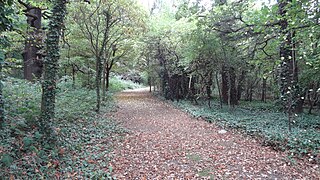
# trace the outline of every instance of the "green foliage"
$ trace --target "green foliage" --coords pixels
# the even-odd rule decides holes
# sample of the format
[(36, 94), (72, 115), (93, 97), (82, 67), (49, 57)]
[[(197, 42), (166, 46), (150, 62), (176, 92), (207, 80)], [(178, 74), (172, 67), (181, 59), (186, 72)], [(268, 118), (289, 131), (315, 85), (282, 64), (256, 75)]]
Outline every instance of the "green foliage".
[(58, 93), (57, 98), (56, 107), (57, 105), (56, 114), (56, 119), (59, 121), (65, 121), (63, 120), (72, 121), (87, 117), (87, 116), (91, 116), (96, 113), (93, 112), (95, 106), (95, 102), (96, 96), (93, 92), (92, 90), (75, 86), (72, 83), (71, 79), (67, 77), (63, 77), (60, 81), (57, 92)]
[(8, 154), (3, 154), (2, 157), (1, 162), (6, 166), (10, 166), (13, 161), (13, 158)]
[[(95, 69), (95, 86), (97, 95), (96, 97), (97, 101), (96, 110), (99, 112), (101, 102), (100, 93), (102, 90), (102, 99), (104, 99), (106, 90), (109, 84), (105, 84), (108, 82), (110, 72), (116, 67), (115, 63), (121, 66), (124, 60), (132, 60), (139, 52), (134, 52), (135, 38), (143, 31), (144, 25), (143, 20), (145, 16), (138, 5), (137, 7), (132, 0), (112, 0), (104, 2), (96, 1), (88, 4), (76, 3), (72, 4), (68, 7), (69, 15), (67, 20), (68, 28), (70, 30), (71, 44), (67, 43), (68, 45), (68, 63), (65, 64), (80, 67), (77, 62), (71, 64), (69, 61), (72, 57), (88, 55), (95, 58), (95, 63), (86, 64), (87, 69)], [(127, 53), (131, 55), (131, 57), (127, 57)], [(73, 53), (69, 53), (70, 48)], [(100, 90), (101, 85), (102, 89)]]
[[(0, 175), (2, 177), (35, 179), (76, 178), (93, 178), (111, 179), (109, 167), (109, 153), (112, 147), (110, 143), (112, 139), (116, 138), (118, 133), (122, 133), (124, 130), (120, 128), (110, 120), (101, 115), (97, 115), (93, 110), (95, 105), (95, 92), (92, 90), (81, 88), (77, 85), (73, 86), (72, 81), (67, 76), (58, 82), (56, 116), (54, 123), (55, 131), (58, 140), (56, 145), (46, 143), (43, 139), (44, 135), (38, 129), (40, 109), (39, 105), (41, 100), (41, 88), (39, 83), (33, 84), (25, 81), (11, 78), (7, 78), (4, 83), (6, 87), (4, 93), (6, 108), (6, 118), (4, 129), (0, 130), (0, 166), (1, 168)], [(103, 106), (103, 113), (108, 112), (114, 108), (113, 99), (109, 96)]]
[(112, 77), (110, 80), (110, 86), (109, 88), (110, 92), (117, 92), (127, 89), (131, 89), (138, 88), (142, 87), (142, 85), (135, 83), (131, 81), (125, 80), (121, 80), (120, 78), (116, 77)]
[(5, 102), (5, 109), (9, 118), (12, 117), (18, 118), (22, 121), (24, 121), (28, 124), (35, 125), (39, 117), (38, 116), (40, 113), (40, 104), (41, 96), (40, 98), (41, 93), (41, 89), (38, 83), (33, 84), (33, 83), (22, 80), (11, 78), (6, 78), (3, 85), (7, 88), (4, 88), (4, 97), (6, 97)]
[(13, 3), (13, 0), (3, 0), (1, 1), (0, 2), (0, 32), (8, 30), (12, 28), (12, 20), (10, 16), (11, 15), (14, 13), (13, 9), (11, 7)]
[(224, 127), (239, 129), (250, 135), (257, 137), (262, 137), (263, 143), (277, 149), (286, 150), (295, 155), (304, 156), (308, 156), (313, 161), (320, 161), (315, 157), (319, 154), (320, 142), (320, 134), (319, 130), (320, 126), (320, 117), (318, 116), (302, 114), (295, 118), (294, 127), (290, 133), (287, 128), (287, 116), (283, 112), (278, 112), (276, 107), (274, 107), (272, 103), (265, 104), (257, 103), (244, 103), (240, 105), (240, 107), (234, 109), (230, 109), (226, 107), (220, 109), (218, 103), (214, 102), (212, 108), (207, 107), (204, 103), (198, 106), (192, 104), (188, 101), (183, 101), (179, 102), (176, 102), (175, 105), (185, 110), (189, 113), (196, 117), (201, 117), (210, 122), (214, 122)]

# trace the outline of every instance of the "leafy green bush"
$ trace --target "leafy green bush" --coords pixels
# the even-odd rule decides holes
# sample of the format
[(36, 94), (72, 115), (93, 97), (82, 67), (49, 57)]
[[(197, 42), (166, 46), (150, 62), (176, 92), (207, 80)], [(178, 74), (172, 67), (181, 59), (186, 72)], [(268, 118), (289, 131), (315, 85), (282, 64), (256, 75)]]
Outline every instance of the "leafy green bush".
[(183, 109), (196, 117), (202, 117), (210, 122), (214, 122), (221, 126), (231, 128), (241, 129), (247, 133), (256, 137), (262, 137), (264, 144), (269, 145), (276, 149), (282, 150), (286, 150), (291, 154), (302, 156), (308, 155), (311, 161), (320, 161), (317, 156), (320, 152), (320, 134), (319, 130), (320, 124), (320, 117), (318, 116), (303, 114), (295, 117), (295, 123), (292, 132), (288, 132), (288, 124), (287, 115), (282, 112), (278, 112), (277, 108), (272, 107), (272, 104), (254, 103), (244, 103), (238, 107), (231, 109), (227, 107), (220, 108), (218, 102), (212, 102), (212, 108), (207, 107), (204, 102), (200, 102), (199, 105), (194, 105), (189, 101), (181, 101), (173, 103), (177, 106)]

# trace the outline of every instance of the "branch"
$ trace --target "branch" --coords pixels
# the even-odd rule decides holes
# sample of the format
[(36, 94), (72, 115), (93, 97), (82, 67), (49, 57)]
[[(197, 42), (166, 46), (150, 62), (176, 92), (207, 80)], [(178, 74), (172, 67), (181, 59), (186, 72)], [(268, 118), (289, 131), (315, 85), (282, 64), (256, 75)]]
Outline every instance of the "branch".
[(26, 8), (26, 12), (27, 11), (33, 8), (32, 7), (30, 4), (31, 3), (26, 3), (21, 0), (18, 0), (18, 2)]
[(31, 22), (31, 26), (34, 27), (34, 22), (39, 18), (37, 16), (29, 12), (26, 12), (25, 15), (32, 18)]
[(19, 3), (25, 7), (27, 9), (22, 11), (25, 11), (23, 12), (30, 11), (32, 9), (36, 9), (37, 8), (41, 10), (45, 10), (47, 9), (42, 9), (38, 7), (33, 6), (29, 3), (23, 2), (22, 0), (18, 0), (18, 4)]
[(78, 68), (80, 67), (76, 64), (73, 63), (69, 65), (71, 65), (71, 66), (76, 68), (76, 71), (78, 71), (84, 74), (88, 74), (88, 73), (82, 70), (80, 69), (82, 68)]
[[(97, 48), (94, 43), (93, 38), (94, 40), (94, 35), (92, 34), (88, 25), (86, 21), (80, 22), (79, 22), (75, 20), (75, 21), (80, 27), (81, 32), (86, 35), (87, 39), (88, 39), (92, 47), (94, 55), (95, 54), (97, 54)], [(80, 12), (81, 10), (82, 15), (85, 15), (85, 13), (82, 8), (81, 6), (80, 8)], [(82, 25), (83, 23), (85, 26), (84, 28)]]

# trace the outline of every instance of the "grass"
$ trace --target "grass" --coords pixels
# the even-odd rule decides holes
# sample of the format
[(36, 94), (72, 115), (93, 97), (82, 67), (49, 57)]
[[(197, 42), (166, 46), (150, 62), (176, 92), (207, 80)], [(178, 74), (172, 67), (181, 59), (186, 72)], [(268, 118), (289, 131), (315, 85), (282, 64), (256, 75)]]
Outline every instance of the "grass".
[(213, 122), (225, 128), (230, 128), (239, 129), (252, 136), (262, 138), (264, 144), (273, 147), (274, 149), (286, 151), (291, 155), (302, 157), (308, 157), (309, 161), (319, 163), (320, 147), (320, 117), (312, 115), (302, 114), (295, 117), (295, 121), (293, 126), (292, 132), (288, 131), (287, 115), (281, 111), (271, 103), (250, 102), (252, 103), (243, 102), (236, 108), (230, 108), (225, 106), (220, 108), (219, 103), (214, 101), (211, 108), (208, 107), (205, 102), (201, 102), (197, 105), (192, 104), (190, 101), (180, 101), (178, 102), (174, 102), (174, 104), (196, 117), (201, 117), (205, 119), (209, 122)]
[[(103, 115), (114, 109), (114, 102), (109, 93), (107, 99), (103, 104), (101, 115), (94, 112), (96, 96), (95, 91), (77, 86), (73, 87), (71, 79), (66, 81), (62, 80), (58, 82), (56, 109), (56, 116), (54, 125), (58, 141), (55, 145), (42, 143), (42, 135), (38, 127), (38, 121), (40, 112), (41, 92), (41, 88), (40, 84), (12, 78), (7, 78), (4, 83), (5, 110), (6, 116), (5, 128), (0, 130), (0, 177), (7, 179), (77, 179), (81, 178), (90, 179), (110, 179), (111, 170), (109, 166), (110, 157), (109, 152), (113, 149), (112, 142), (118, 138), (125, 130), (119, 127), (111, 120)], [(122, 87), (121, 80), (111, 82), (111, 86), (120, 87), (113, 89), (114, 91), (130, 87), (126, 81)]]

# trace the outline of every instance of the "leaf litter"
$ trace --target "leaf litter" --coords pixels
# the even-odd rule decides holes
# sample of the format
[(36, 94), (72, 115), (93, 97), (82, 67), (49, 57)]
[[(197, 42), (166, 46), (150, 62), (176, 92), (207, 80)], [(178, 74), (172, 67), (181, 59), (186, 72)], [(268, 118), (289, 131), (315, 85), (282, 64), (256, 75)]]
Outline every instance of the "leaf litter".
[(257, 140), (235, 131), (227, 131), (212, 123), (197, 119), (190, 116), (184, 112), (167, 103), (156, 98), (146, 91), (126, 91), (117, 95), (118, 107), (118, 111), (113, 113), (112, 115), (116, 121), (120, 122), (122, 126), (129, 130), (122, 141), (117, 141), (116, 147), (111, 154), (113, 158), (110, 164), (113, 170), (112, 176), (117, 179), (320, 179), (319, 166), (298, 159), (294, 161), (290, 160), (285, 152), (276, 151), (269, 147), (263, 146)]

